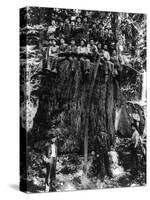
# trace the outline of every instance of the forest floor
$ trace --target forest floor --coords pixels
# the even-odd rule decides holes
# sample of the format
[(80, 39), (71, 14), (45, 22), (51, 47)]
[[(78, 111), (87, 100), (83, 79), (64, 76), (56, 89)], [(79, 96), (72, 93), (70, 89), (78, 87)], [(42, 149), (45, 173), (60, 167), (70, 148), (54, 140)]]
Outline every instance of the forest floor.
[[(56, 191), (73, 191), (77, 190), (94, 189), (115, 188), (126, 187), (131, 187), (142, 186), (146, 185), (146, 175), (144, 171), (141, 171), (137, 172), (137, 176), (133, 179), (130, 173), (130, 169), (126, 169), (123, 174), (121, 173), (111, 178), (107, 176), (104, 177), (103, 180), (97, 176), (93, 175), (92, 168), (92, 159), (90, 158), (88, 162), (88, 172), (87, 176), (85, 176), (82, 169), (83, 169), (83, 157), (76, 156), (70, 155), (72, 156), (68, 156), (64, 155), (66, 156), (59, 157), (57, 161), (56, 178)], [(41, 163), (40, 158), (39, 160), (39, 155), (34, 153), (34, 158), (31, 163), (31, 166), (28, 167), (28, 192), (44, 192), (45, 190), (45, 176), (46, 172), (45, 165)]]

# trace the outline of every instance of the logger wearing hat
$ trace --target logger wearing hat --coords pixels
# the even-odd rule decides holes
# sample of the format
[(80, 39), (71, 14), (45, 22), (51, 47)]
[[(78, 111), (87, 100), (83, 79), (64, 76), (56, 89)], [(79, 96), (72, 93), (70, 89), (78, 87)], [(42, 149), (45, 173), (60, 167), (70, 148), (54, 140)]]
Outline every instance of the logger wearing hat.
[(88, 57), (87, 58), (88, 54), (88, 49), (86, 45), (86, 41), (85, 39), (81, 39), (80, 46), (78, 46), (77, 52), (78, 52), (80, 59), (81, 69), (84, 74), (88, 74), (90, 70), (90, 61)]
[(48, 70), (53, 70), (53, 66), (54, 68), (57, 64), (57, 58), (56, 60), (59, 48), (58, 44), (57, 46), (57, 41), (55, 37), (53, 36), (51, 36), (50, 41), (51, 39), (51, 44), (48, 50), (48, 68), (47, 66)]
[(57, 27), (56, 24), (55, 20), (53, 19), (50, 26), (48, 27), (47, 36), (48, 38), (55, 33)]
[(46, 154), (44, 158), (45, 158), (44, 160), (46, 164), (46, 173), (45, 182), (46, 186), (45, 189), (46, 193), (48, 191), (56, 191), (55, 187), (56, 177), (56, 167), (57, 157), (57, 153), (56, 136), (54, 134), (50, 133), (50, 135), (48, 132), (48, 137), (49, 143), (46, 148)]

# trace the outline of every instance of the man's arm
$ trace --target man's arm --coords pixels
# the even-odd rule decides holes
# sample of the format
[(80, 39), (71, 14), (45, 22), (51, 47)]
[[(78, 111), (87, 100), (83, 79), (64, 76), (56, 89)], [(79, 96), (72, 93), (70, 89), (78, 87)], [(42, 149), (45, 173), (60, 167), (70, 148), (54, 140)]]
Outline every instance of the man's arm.
[(45, 163), (49, 163), (51, 154), (51, 146), (49, 144), (46, 148), (45, 154), (43, 155), (43, 159)]
[(47, 32), (47, 36), (48, 38), (51, 33), (51, 26), (49, 26)]
[(135, 146), (134, 147), (136, 148), (139, 142), (140, 137), (138, 132), (136, 132), (135, 139)]
[(80, 54), (81, 53), (80, 48), (78, 45), (77, 49), (77, 53)]
[(110, 61), (110, 55), (108, 51), (107, 52), (107, 60)]
[(50, 46), (49, 49), (49, 56), (52, 56), (52, 50)]
[(91, 53), (90, 49), (90, 45), (88, 43), (87, 48), (88, 53)]
[(95, 46), (95, 53), (99, 52), (98, 51), (98, 49), (96, 45)]

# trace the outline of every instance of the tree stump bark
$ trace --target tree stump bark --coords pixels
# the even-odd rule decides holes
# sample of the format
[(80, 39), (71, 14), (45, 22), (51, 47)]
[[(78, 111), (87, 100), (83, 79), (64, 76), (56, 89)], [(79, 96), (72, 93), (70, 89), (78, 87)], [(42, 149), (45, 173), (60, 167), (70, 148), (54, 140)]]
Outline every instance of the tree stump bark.
[[(38, 130), (37, 138), (45, 138), (47, 130), (53, 127), (57, 128), (58, 127), (61, 129), (62, 126), (69, 130), (69, 134), (70, 133), (84, 144), (84, 171), (87, 175), (87, 168), (88, 154), (93, 145), (95, 135), (100, 135), (102, 130), (106, 133), (108, 141), (106, 147), (106, 152), (109, 151), (110, 145), (113, 144), (113, 139), (115, 131), (114, 125), (115, 113), (115, 102), (114, 87), (115, 89), (113, 78), (111, 71), (106, 74), (106, 67), (104, 63), (100, 65), (99, 58), (96, 64), (92, 63), (89, 74), (86, 77), (83, 73), (80, 65), (80, 61), (76, 61), (76, 66), (74, 71), (72, 71), (69, 61), (65, 60), (59, 63), (58, 69), (58, 73), (55, 74), (51, 72), (44, 74), (42, 80), (41, 85), (41, 89), (39, 99), (39, 107), (35, 118), (33, 132)], [(63, 112), (63, 119), (59, 120), (60, 116), (62, 116)], [(90, 146), (90, 149), (87, 148)]]

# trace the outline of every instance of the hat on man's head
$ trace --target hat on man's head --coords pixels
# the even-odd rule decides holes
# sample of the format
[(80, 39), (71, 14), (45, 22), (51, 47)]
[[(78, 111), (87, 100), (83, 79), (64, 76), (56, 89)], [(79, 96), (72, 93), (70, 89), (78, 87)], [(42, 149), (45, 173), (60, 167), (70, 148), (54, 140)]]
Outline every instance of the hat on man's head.
[(82, 22), (82, 17), (80, 15), (76, 17), (76, 21), (77, 20), (80, 18)]
[(137, 126), (135, 122), (132, 122), (131, 125), (131, 127), (133, 127), (137, 129)]
[(63, 22), (65, 21), (61, 18), (63, 17), (58, 17), (58, 22)]
[(75, 21), (76, 20), (76, 16), (72, 16), (71, 19), (71, 21)]
[(49, 38), (49, 40), (55, 40), (57, 43), (57, 39), (53, 36), (55, 35), (51, 35)]
[(102, 126), (99, 132), (102, 134), (107, 134), (107, 132), (105, 128), (103, 127)]
[(59, 36), (59, 40), (64, 39), (65, 41), (65, 36), (63, 35), (62, 34), (60, 38)]
[(47, 130), (47, 137), (50, 139), (59, 137), (58, 136), (58, 131), (56, 127), (52, 126), (51, 128)]
[(47, 131), (47, 138), (50, 139), (57, 137), (56, 136), (53, 130), (51, 129)]
[(87, 43), (86, 39), (83, 38), (79, 41), (81, 42), (82, 41), (86, 44)]
[(75, 38), (71, 38), (70, 41), (71, 43), (71, 41), (75, 41), (76, 42)]

